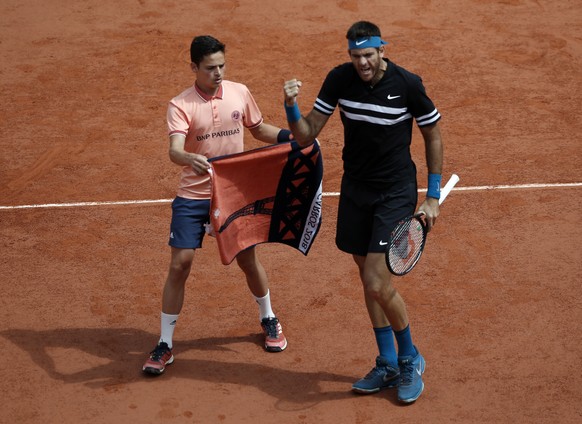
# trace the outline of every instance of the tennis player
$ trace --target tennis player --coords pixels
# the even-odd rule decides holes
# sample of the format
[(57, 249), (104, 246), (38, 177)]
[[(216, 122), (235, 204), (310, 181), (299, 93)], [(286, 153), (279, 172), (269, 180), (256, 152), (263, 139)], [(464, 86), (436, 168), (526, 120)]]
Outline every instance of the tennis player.
[(338, 106), (344, 129), (343, 163), (344, 167), (338, 211), (336, 241), (339, 249), (352, 255), (358, 268), (363, 287), (366, 307), (372, 324), (379, 351), (374, 368), (364, 377), (353, 384), (352, 389), (359, 394), (375, 393), (385, 388), (398, 387), (398, 399), (406, 404), (417, 400), (424, 388), (422, 377), (425, 367), (425, 360), (413, 343), (405, 302), (394, 286), (386, 264), (384, 253), (390, 232), (400, 220), (414, 213), (417, 205), (417, 188), (416, 169), (410, 150), (414, 119), (424, 138), (428, 171), (428, 194), (418, 210), (424, 212), (428, 229), (433, 226), (439, 213), (440, 180), (442, 171), (443, 149), (439, 126), (440, 114), (427, 94), (420, 77), (384, 58), (386, 42), (382, 40), (380, 29), (373, 23), (362, 21), (353, 24), (347, 32), (349, 62), (339, 65), (329, 72), (320, 90), (312, 110), (307, 116), (302, 116), (296, 102), (302, 83), (295, 78), (284, 83), (285, 106), (288, 122), (295, 138), (301, 145), (307, 145), (319, 134)]
[[(225, 80), (225, 45), (211, 36), (197, 36), (191, 43), (191, 68), (196, 75), (195, 84), (171, 100), (167, 112), (170, 144), (169, 151), (170, 160), (183, 168), (177, 194), (172, 204), (172, 216), (169, 239), (171, 250), (170, 265), (162, 296), (161, 335), (158, 343), (143, 366), (143, 372), (158, 375), (164, 372), (165, 366), (173, 362), (173, 332), (183, 305), (186, 281), (190, 273), (196, 249), (201, 248), (205, 232), (205, 226), (209, 221), (210, 195), (209, 158), (236, 153), (243, 151), (243, 135), (246, 127), (257, 140), (272, 144), (290, 140), (291, 133), (266, 123), (253, 97), (245, 85)], [(272, 309), (267, 275), (253, 247), (241, 252), (236, 259), (238, 265), (245, 275), (247, 284), (258, 305), (261, 326), (265, 334), (264, 348), (270, 352), (281, 352), (287, 347), (287, 341), (282, 331), (282, 326)]]

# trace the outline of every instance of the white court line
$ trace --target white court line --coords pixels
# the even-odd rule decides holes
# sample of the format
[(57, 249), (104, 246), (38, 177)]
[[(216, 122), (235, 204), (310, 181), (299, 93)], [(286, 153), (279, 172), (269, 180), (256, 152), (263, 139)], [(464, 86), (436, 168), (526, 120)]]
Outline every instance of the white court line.
[[(171, 203), (174, 199), (157, 199), (153, 200), (117, 201), (91, 202), (61, 203), (27, 205), (5, 206), (0, 206), (0, 210), (32, 209), (45, 208), (56, 208), (77, 207), (98, 206), (121, 205), (150, 204), (161, 203)], [(499, 190), (528, 189), (566, 188), (573, 187), (582, 187), (582, 183), (556, 183), (554, 184), (532, 184), (510, 185), (471, 186), (464, 187), (460, 186), (455, 187), (452, 191), (476, 191)], [(323, 192), (323, 197), (335, 197), (339, 196), (339, 192)], [(426, 189), (419, 189), (419, 192), (426, 192)]]
[(119, 205), (147, 204), (156, 203), (171, 203), (174, 199), (158, 199), (154, 200), (146, 200), (124, 201), (115, 201), (93, 202), (58, 203), (46, 204), (25, 205), (11, 206), (0, 206), (0, 210), (15, 209), (24, 209), (47, 208), (56, 208), (77, 207), (96, 206)]
[[(544, 184), (538, 184), (507, 185), (476, 186), (466, 186), (468, 187), (456, 186), (452, 191), (475, 191), (498, 190), (523, 189), (542, 188), (544, 189), (549, 188), (559, 188), (578, 187), (582, 187), (582, 183), (566, 183)], [(340, 192), (331, 192), (325, 193), (324, 191), (323, 196), (339, 196)], [(428, 191), (426, 189), (419, 189), (418, 191), (419, 193)]]

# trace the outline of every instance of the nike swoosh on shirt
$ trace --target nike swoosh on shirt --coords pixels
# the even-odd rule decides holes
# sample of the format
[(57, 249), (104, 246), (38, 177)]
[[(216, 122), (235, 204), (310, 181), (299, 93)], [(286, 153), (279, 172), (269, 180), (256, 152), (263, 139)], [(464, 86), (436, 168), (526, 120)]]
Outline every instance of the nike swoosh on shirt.
[(396, 96), (394, 96), (388, 95), (387, 98), (389, 100), (395, 99), (401, 97), (400, 95)]
[(385, 242), (381, 240), (380, 242), (379, 240), (379, 245), (382, 245), (383, 246), (388, 244), (388, 242)]
[(360, 41), (356, 41), (355, 44), (359, 46), (359, 45), (363, 44), (369, 40), (367, 39)]

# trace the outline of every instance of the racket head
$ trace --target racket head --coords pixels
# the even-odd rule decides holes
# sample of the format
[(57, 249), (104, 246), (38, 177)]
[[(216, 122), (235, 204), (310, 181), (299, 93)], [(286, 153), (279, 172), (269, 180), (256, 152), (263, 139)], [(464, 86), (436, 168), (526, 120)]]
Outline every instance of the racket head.
[(400, 276), (407, 274), (412, 270), (422, 255), (426, 241), (427, 233), (427, 226), (421, 218), (421, 213), (407, 218), (399, 222), (391, 233), (385, 254), (386, 263), (391, 273)]

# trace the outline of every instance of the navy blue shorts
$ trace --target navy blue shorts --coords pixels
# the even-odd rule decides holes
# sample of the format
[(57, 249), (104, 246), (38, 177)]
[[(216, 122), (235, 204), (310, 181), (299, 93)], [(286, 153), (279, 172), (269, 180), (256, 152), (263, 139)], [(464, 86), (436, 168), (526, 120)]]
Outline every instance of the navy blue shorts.
[(336, 234), (336, 245), (340, 250), (354, 255), (365, 256), (370, 252), (381, 253), (385, 251), (389, 236), (393, 229), (399, 221), (415, 212), (418, 198), (416, 181), (395, 183), (388, 185), (383, 191), (372, 190), (364, 184), (351, 180), (344, 176), (342, 180), (338, 212)]
[(176, 197), (172, 203), (172, 218), (170, 228), (169, 245), (176, 248), (192, 249), (201, 248), (203, 239), (205, 234), (205, 224), (209, 223), (210, 200), (193, 200), (180, 197)]

